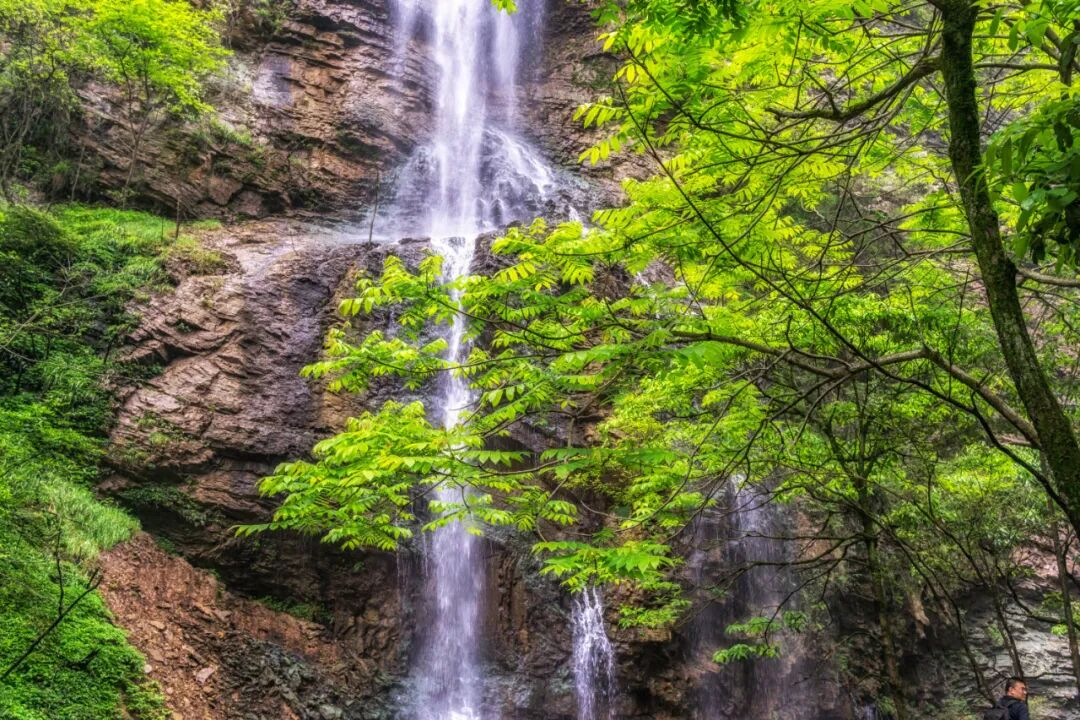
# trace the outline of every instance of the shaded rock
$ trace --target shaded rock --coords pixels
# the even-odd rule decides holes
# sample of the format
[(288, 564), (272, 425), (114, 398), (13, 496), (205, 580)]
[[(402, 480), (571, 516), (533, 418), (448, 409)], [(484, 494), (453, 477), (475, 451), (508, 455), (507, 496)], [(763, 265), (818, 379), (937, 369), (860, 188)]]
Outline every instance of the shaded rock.
[[(423, 37), (408, 46), (396, 39), (387, 0), (297, 0), (277, 24), (267, 28), (243, 2), (230, 38), (235, 52), (226, 77), (217, 82), (209, 99), (218, 115), (183, 127), (162, 116), (145, 137), (129, 188), (132, 143), (122, 95), (94, 82), (79, 89), (83, 113), (73, 139), (80, 150), (76, 195), (101, 196), (127, 188), (134, 203), (184, 217), (261, 218), (284, 213), (329, 214), (348, 219), (361, 218), (380, 196), (386, 196), (394, 175), (422, 139), (430, 137), (430, 110), (436, 73)], [(598, 51), (586, 7), (551, 0), (542, 44), (543, 58), (522, 80), (522, 94), (532, 136), (558, 164), (578, 168), (577, 156), (602, 133), (585, 131), (571, 118), (575, 108), (608, 82), (615, 67), (612, 58)], [(587, 172), (614, 202), (621, 170), (607, 163)], [(628, 155), (617, 167), (640, 160)], [(71, 188), (57, 188), (66, 198)]]

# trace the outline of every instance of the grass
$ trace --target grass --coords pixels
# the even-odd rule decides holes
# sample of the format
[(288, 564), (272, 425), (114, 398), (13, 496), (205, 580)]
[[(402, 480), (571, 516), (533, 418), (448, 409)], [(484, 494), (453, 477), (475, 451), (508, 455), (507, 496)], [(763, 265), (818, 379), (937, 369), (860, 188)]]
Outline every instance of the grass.
[(67, 607), (88, 588), (99, 553), (131, 536), (139, 526), (131, 516), (94, 496), (93, 486), (101, 478), (105, 440), (112, 412), (105, 381), (126, 372), (111, 352), (138, 320), (128, 312), (131, 301), (168, 286), (163, 260), (172, 242), (167, 221), (142, 212), (67, 206), (44, 212), (25, 206), (0, 206), (0, 393), (0, 673), (5, 673), (37, 638), (43, 638), (35, 650), (0, 683), (0, 718), (14, 720), (99, 720), (107, 718), (163, 720), (167, 715), (161, 693), (143, 672), (144, 660), (111, 620), (99, 594), (91, 592), (48, 634), (61, 606)]
[(182, 236), (168, 249), (168, 255), (171, 260), (179, 264), (189, 273), (195, 275), (218, 275), (223, 273), (229, 268), (221, 252), (205, 247), (196, 239), (192, 237)]

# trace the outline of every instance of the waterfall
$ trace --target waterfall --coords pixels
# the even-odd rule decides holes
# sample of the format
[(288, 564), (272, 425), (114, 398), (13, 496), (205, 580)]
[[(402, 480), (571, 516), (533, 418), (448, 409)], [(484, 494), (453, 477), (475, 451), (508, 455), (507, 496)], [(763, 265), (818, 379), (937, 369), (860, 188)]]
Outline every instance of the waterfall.
[[(469, 274), (478, 235), (514, 220), (528, 220), (544, 211), (543, 204), (555, 183), (555, 173), (536, 150), (515, 131), (515, 97), (520, 65), (540, 17), (541, 3), (530, 3), (513, 17), (496, 11), (489, 0), (395, 0), (393, 10), (398, 26), (398, 51), (403, 61), (411, 40), (420, 38), (438, 71), (432, 99), (432, 138), (418, 147), (398, 175), (394, 199), (381, 234), (399, 237), (419, 233), (430, 237), (433, 251), (443, 257), (443, 276), (448, 280)], [(418, 629), (419, 649), (412, 673), (418, 694), (412, 714), (419, 720), (479, 720), (484, 717), (483, 634), (485, 573), (481, 542), (462, 523), (455, 523), (437, 530), (427, 542), (425, 594), (433, 603)], [(445, 428), (457, 425), (472, 396), (463, 378), (446, 376), (437, 402)], [(458, 363), (465, 355), (466, 323), (459, 315), (447, 332), (447, 359)], [(465, 488), (441, 488), (438, 500), (461, 502)], [(452, 299), (461, 301), (457, 290)]]
[(689, 626), (688, 659), (694, 682), (693, 720), (731, 720), (748, 717), (766, 717), (778, 720), (798, 720), (812, 706), (817, 683), (814, 666), (798, 636), (786, 631), (773, 632), (772, 639), (781, 641), (781, 655), (777, 658), (760, 658), (718, 667), (711, 661), (712, 652), (734, 641), (724, 632), (727, 626), (752, 616), (771, 617), (783, 608), (797, 609), (797, 598), (787, 597), (797, 585), (793, 571), (783, 563), (791, 559), (791, 548), (783, 539), (790, 521), (763, 487), (747, 485), (743, 477), (734, 476), (716, 494), (717, 505), (697, 515), (691, 527), (692, 537), (687, 556), (688, 575), (693, 584), (704, 590), (718, 578), (730, 577), (733, 570), (757, 563), (763, 563), (738, 577), (721, 599), (707, 592), (698, 598), (703, 606)]
[(602, 599), (598, 588), (588, 587), (574, 598), (572, 605), (572, 621), (573, 647), (572, 664), (578, 708), (577, 720), (613, 720), (615, 716), (615, 661), (613, 648), (607, 635), (604, 621)]
[(529, 220), (548, 211), (561, 179), (537, 149), (519, 134), (516, 96), (523, 60), (534, 53), (543, 17), (543, 3), (527, 3), (513, 16), (496, 11), (489, 0), (393, 0), (393, 14), (397, 27), (396, 66), (400, 66), (410, 38), (417, 37), (427, 41), (423, 51), (433, 59), (437, 76), (432, 95), (432, 137), (417, 148), (397, 176), (393, 201), (379, 224), (384, 236), (472, 237), (505, 225), (514, 220)]

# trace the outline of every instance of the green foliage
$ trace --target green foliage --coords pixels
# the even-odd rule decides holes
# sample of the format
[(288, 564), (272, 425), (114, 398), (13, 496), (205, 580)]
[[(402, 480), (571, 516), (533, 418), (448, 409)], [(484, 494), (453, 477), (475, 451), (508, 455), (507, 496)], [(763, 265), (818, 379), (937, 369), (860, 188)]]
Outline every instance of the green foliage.
[(423, 487), (461, 490), (459, 501), (431, 501), (434, 517), (423, 526), (428, 531), (455, 521), (469, 522), (470, 530), (481, 531), (472, 521), (532, 529), (539, 518), (557, 523), (569, 522), (574, 508), (568, 503), (550, 500), (535, 488), (523, 484), (529, 474), (511, 469), (525, 453), (484, 449), (477, 437), (459, 428), (444, 430), (433, 426), (425, 419), (423, 405), (387, 402), (378, 413), (366, 413), (349, 421), (345, 432), (318, 445), (314, 451), (317, 462), (286, 463), (262, 483), (259, 490), (268, 495), (286, 494), (271, 523), (241, 527), (240, 533), (245, 535), (268, 530), (289, 529), (322, 536), (324, 540), (347, 548), (372, 547), (389, 550), (413, 535), (411, 527), (415, 520), (409, 491), (414, 481)]
[[(123, 632), (111, 624), (105, 607), (95, 594), (82, 601), (33, 654), (0, 687), (0, 715), (17, 720), (92, 720), (117, 716), (126, 707), (133, 717), (148, 720), (166, 719), (160, 696), (143, 676), (143, 658), (128, 645)], [(53, 619), (59, 597), (54, 565), (49, 557), (41, 553), (35, 542), (5, 528), (0, 563), (5, 581), (0, 584), (3, 621), (0, 625), (0, 658), (5, 668)], [(64, 568), (64, 582), (68, 603), (83, 590), (85, 580), (74, 566)]]
[[(848, 671), (879, 673), (893, 614), (925, 597), (938, 609), (966, 591), (997, 592), (1021, 575), (1015, 551), (1058, 517), (1045, 498), (1059, 490), (1040, 468), (1037, 436), (1009, 369), (971, 245), (972, 211), (960, 196), (950, 153), (950, 101), (941, 89), (941, 12), (931, 4), (821, 0), (759, 3), (629, 0), (594, 5), (604, 47), (620, 59), (612, 94), (581, 106), (577, 119), (605, 135), (581, 157), (592, 163), (635, 151), (653, 163), (655, 176), (624, 181), (626, 204), (596, 212), (590, 224), (536, 222), (509, 230), (491, 246), (498, 269), (468, 277), (442, 278), (442, 261), (430, 256), (414, 267), (391, 257), (378, 278), (363, 277), (341, 307), (344, 324), (328, 335), (325, 358), (306, 371), (338, 391), (361, 392), (392, 377), (415, 393), (450, 373), (468, 382), (474, 394), (458, 428), (432, 428), (419, 405), (390, 405), (352, 421), (346, 432), (317, 446), (314, 461), (285, 464), (261, 489), (284, 498), (272, 523), (251, 530), (296, 528), (351, 547), (393, 548), (417, 529), (414, 509), (434, 485), (462, 488), (461, 502), (422, 508), (428, 529), (447, 521), (508, 525), (535, 533), (544, 571), (575, 590), (591, 583), (621, 583), (630, 600), (621, 612), (624, 625), (673, 625), (689, 605), (680, 569), (689, 526), (708, 508), (738, 516), (730, 497), (748, 494), (782, 506), (798, 520), (779, 530), (793, 580), (821, 595), (821, 604), (795, 615), (787, 608), (751, 608), (717, 662), (772, 657), (781, 651), (774, 634), (818, 631), (850, 592), (873, 600), (884, 620), (852, 631), (879, 644)], [(1076, 2), (989, 7), (979, 13), (973, 39), (979, 115), (1003, 120), (981, 169), (1001, 216), (1000, 233), (1022, 260), (1057, 257), (1064, 272), (1073, 262), (1076, 147), (1069, 79)], [(1019, 291), (1039, 330), (1030, 335), (1053, 391), (1076, 422), (1075, 349), (1080, 341), (1074, 278), (1065, 276), (1053, 292)], [(506, 470), (474, 453), (501, 446), (516, 430), (548, 432), (554, 448), (509, 458)], [(468, 324), (469, 357), (449, 362), (440, 336), (457, 316)], [(376, 313), (394, 318), (395, 327), (357, 336), (351, 318)], [(761, 559), (752, 558), (728, 577), (708, 579), (722, 593)], [(894, 695), (880, 705), (904, 708), (903, 684), (893, 677)], [(935, 620), (963, 626), (961, 613)]]
[[(127, 371), (107, 356), (135, 321), (126, 311), (129, 301), (164, 284), (160, 257), (167, 245), (161, 220), (145, 214), (71, 206), (47, 212), (9, 205), (0, 209), (0, 250), (6, 270), (0, 285), (0, 363), (5, 381), (0, 393), (0, 669), (5, 669), (55, 620), (60, 605), (69, 606), (91, 583), (98, 553), (132, 535), (138, 524), (123, 511), (95, 497), (91, 486), (100, 479), (110, 400), (102, 385)], [(143, 674), (143, 661), (112, 623), (97, 593), (89, 593), (0, 687), (0, 716), (29, 720), (84, 719), (120, 716), (154, 720), (165, 718), (161, 695)]]
[(190, 237), (185, 237), (180, 239), (170, 247), (168, 254), (169, 258), (178, 263), (188, 272), (195, 275), (214, 275), (223, 274), (228, 268), (228, 264), (221, 253), (213, 249), (204, 247), (197, 239)]
[(128, 506), (145, 510), (162, 510), (174, 513), (192, 527), (203, 527), (218, 519), (198, 504), (191, 496), (176, 486), (156, 484), (145, 484), (123, 490), (117, 495)]
[(143, 213), (89, 209), (71, 205), (48, 214), (22, 207), (0, 208), (0, 255), (8, 269), (0, 283), (0, 366), (4, 380), (2, 392), (14, 395), (25, 392), (41, 393), (44, 403), (102, 425), (109, 411), (97, 379), (104, 373), (118, 373), (119, 368), (104, 366), (98, 355), (108, 352), (133, 326), (133, 318), (126, 312), (126, 304), (148, 289), (163, 286), (166, 279), (157, 256), (169, 242), (160, 219)]
[(28, 152), (28, 148), (44, 146), (52, 158), (62, 146), (61, 136), (77, 103), (71, 83), (83, 65), (73, 50), (74, 33), (61, 3), (50, 0), (1, 0), (0, 5), (0, 146), (0, 190), (9, 200), (13, 196), (12, 181), (18, 175), (34, 174), (35, 166), (42, 164), (41, 153)]
[(225, 53), (214, 25), (220, 21), (220, 13), (214, 10), (201, 10), (182, 0), (93, 0), (89, 11), (82, 16), (80, 29), (85, 33), (88, 53), (104, 76), (124, 89), (129, 102), (138, 101), (145, 113), (158, 105), (174, 113), (203, 113), (210, 110), (204, 99), (204, 79), (221, 69)]
[(785, 631), (799, 633), (806, 627), (807, 620), (804, 613), (793, 611), (785, 611), (778, 617), (753, 617), (743, 622), (730, 625), (725, 629), (727, 635), (740, 637), (748, 641), (735, 643), (714, 653), (713, 661), (719, 664), (750, 660), (757, 658), (775, 658), (781, 654), (781, 646), (773, 638)]
[(1045, 102), (1028, 116), (1009, 125), (996, 136), (987, 150), (986, 159), (999, 195), (1008, 197), (1015, 211), (1016, 233), (1012, 250), (1021, 258), (1042, 264), (1048, 257), (1054, 260), (1058, 270), (1080, 266), (1080, 95), (1072, 88), (1067, 88), (1058, 99)]
[(309, 603), (278, 599), (271, 597), (262, 597), (256, 601), (272, 610), (290, 615), (297, 618), (311, 622), (327, 623), (332, 619), (326, 608), (316, 603)]
[(66, 176), (75, 152), (64, 143), (73, 118), (80, 112), (76, 89), (91, 78), (111, 84), (118, 89), (132, 142), (129, 181), (147, 130), (165, 115), (192, 117), (210, 112), (206, 97), (207, 80), (223, 68), (226, 54), (217, 31), (223, 16), (215, 9), (202, 9), (182, 0), (1, 0), (0, 5), (0, 190), (9, 201), (15, 199), (14, 180), (21, 178), (55, 185), (58, 176)]

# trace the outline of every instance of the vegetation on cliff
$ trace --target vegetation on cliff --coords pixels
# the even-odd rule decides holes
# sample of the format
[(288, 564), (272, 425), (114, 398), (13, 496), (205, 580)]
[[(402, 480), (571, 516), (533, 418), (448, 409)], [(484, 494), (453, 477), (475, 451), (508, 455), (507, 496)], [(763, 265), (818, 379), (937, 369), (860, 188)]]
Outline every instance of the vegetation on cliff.
[(0, 261), (5, 269), (0, 284), (0, 541), (0, 674), (0, 713), (5, 717), (35, 719), (111, 717), (125, 711), (137, 718), (159, 718), (162, 706), (155, 689), (145, 679), (142, 658), (127, 644), (123, 631), (113, 626), (95, 590), (101, 578), (95, 562), (100, 551), (132, 535), (138, 524), (121, 510), (97, 499), (92, 490), (101, 477), (111, 406), (108, 387), (131, 380), (113, 351), (135, 322), (126, 307), (137, 295), (165, 286), (161, 252), (171, 243), (168, 224), (144, 213), (66, 207), (47, 212), (11, 205), (0, 211)]
[[(1070, 568), (1080, 519), (1080, 448), (1076, 396), (1077, 250), (1080, 230), (1080, 110), (1075, 83), (1080, 5), (1071, 0), (1000, 6), (964, 0), (740, 3), (642, 0), (602, 4), (595, 11), (604, 47), (623, 60), (610, 95), (580, 108), (581, 121), (609, 132), (581, 158), (595, 163), (621, 152), (640, 152), (654, 162), (654, 177), (625, 183), (628, 205), (597, 211), (591, 222), (512, 228), (493, 248), (503, 267), (493, 274), (444, 279), (436, 257), (413, 269), (392, 258), (379, 278), (363, 278), (341, 309), (345, 318), (391, 307), (399, 328), (354, 338), (345, 327), (329, 334), (326, 359), (308, 370), (337, 389), (362, 393), (374, 379), (392, 374), (419, 388), (443, 372), (466, 377), (476, 394), (460, 428), (432, 427), (419, 407), (390, 404), (359, 417), (344, 433), (315, 447), (315, 460), (285, 464), (261, 489), (287, 496), (272, 522), (248, 530), (297, 529), (349, 547), (392, 548), (414, 531), (413, 499), (437, 486), (461, 488), (460, 502), (431, 502), (428, 529), (453, 521), (535, 530), (546, 570), (576, 589), (595, 582), (633, 585), (637, 602), (622, 609), (627, 624), (677, 623), (687, 603), (677, 582), (682, 538), (702, 510), (731, 496), (730, 484), (786, 507), (796, 520), (784, 535), (803, 596), (819, 598), (808, 616), (773, 615), (736, 626), (718, 661), (774, 655), (783, 631), (822, 628), (852, 596), (865, 601), (872, 619), (836, 651), (854, 657), (852, 681), (902, 720), (913, 715), (900, 668), (899, 638), (930, 611), (959, 636), (975, 691), (989, 699), (995, 690), (971, 649), (959, 597), (974, 591), (988, 595), (1016, 674), (1024, 672), (1005, 608), (1028, 569), (1015, 561), (1023, 548), (1042, 546)], [(1026, 607), (1030, 620), (1059, 625), (1070, 639), (1078, 683), (1080, 662), (1069, 582), (1039, 608)], [(449, 363), (430, 328), (465, 314), (475, 343), (466, 363)], [(549, 433), (557, 445), (541, 452), (493, 450), (523, 427)], [(733, 578), (713, 579), (721, 595)]]
[(164, 717), (163, 699), (144, 673), (144, 661), (113, 623), (95, 590), (102, 578), (96, 563), (98, 553), (133, 534), (138, 524), (121, 510), (98, 499), (92, 490), (103, 475), (105, 439), (113, 415), (110, 389), (132, 381), (131, 368), (117, 362), (117, 351), (136, 320), (127, 307), (133, 300), (166, 286), (165, 253), (181, 228), (159, 218), (136, 212), (67, 206), (41, 211), (24, 203), (40, 190), (80, 186), (81, 157), (70, 141), (72, 124), (82, 111), (80, 93), (95, 82), (115, 88), (130, 134), (129, 184), (137, 174), (141, 143), (149, 130), (169, 117), (187, 117), (210, 110), (203, 99), (204, 81), (220, 67), (224, 53), (215, 25), (219, 15), (174, 0), (20, 0), (0, 2), (0, 189), (7, 204), (0, 204), (0, 497), (0, 716), (32, 720)]
[(82, 95), (96, 81), (114, 87), (129, 137), (127, 179), (117, 199), (124, 202), (139, 169), (140, 153), (148, 132), (166, 121), (193, 117), (211, 110), (205, 99), (206, 80), (222, 68), (226, 53), (216, 26), (223, 20), (220, 10), (202, 10), (183, 0), (3, 0), (0, 4), (0, 191), (8, 202), (16, 199), (18, 181), (68, 185), (74, 193), (87, 179), (81, 177), (83, 152), (72, 146), (71, 127), (82, 112)]

